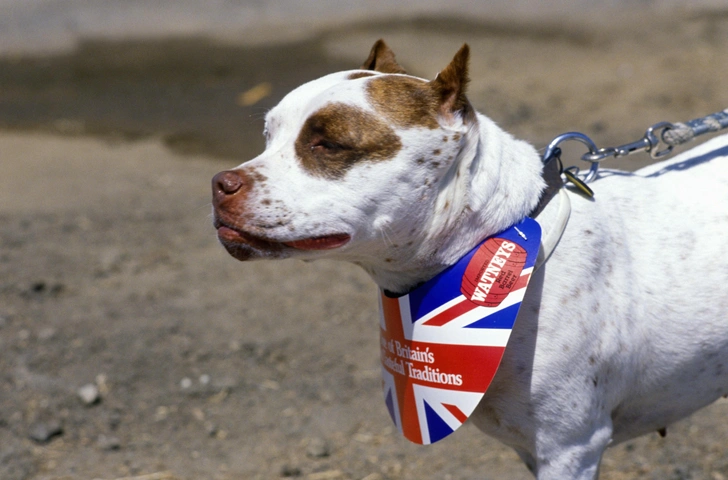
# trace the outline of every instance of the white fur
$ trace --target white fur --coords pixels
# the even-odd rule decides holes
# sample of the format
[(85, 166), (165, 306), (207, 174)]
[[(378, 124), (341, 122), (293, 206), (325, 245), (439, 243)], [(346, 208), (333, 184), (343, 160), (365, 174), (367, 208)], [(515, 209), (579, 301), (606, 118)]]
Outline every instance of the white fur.
[[(595, 479), (605, 447), (663, 427), (728, 394), (728, 178), (728, 136), (723, 136), (670, 160), (633, 173), (603, 171), (592, 185), (597, 197), (591, 201), (571, 192), (572, 214), (565, 232), (550, 260), (534, 275), (497, 375), (472, 418), (481, 429), (513, 447), (540, 479)], [(349, 71), (324, 77), (292, 91), (267, 117), (268, 146), (264, 153), (237, 169), (262, 173), (266, 179), (253, 185), (246, 200), (251, 216), (239, 226), (265, 224), (267, 237), (281, 242), (339, 232), (351, 234), (351, 241), (339, 249), (310, 252), (287, 250), (277, 256), (338, 258), (362, 265), (382, 288), (401, 292), (441, 271), (471, 249), (478, 241), (511, 225), (533, 210), (543, 187), (540, 157), (532, 147), (511, 137), (482, 115), (468, 126), (457, 118), (434, 131), (425, 128), (395, 129), (404, 146), (394, 159), (357, 165), (336, 181), (305, 173), (295, 156), (294, 141), (309, 114), (335, 100), (377, 114), (363, 93), (367, 78), (348, 80)], [(436, 169), (414, 163), (415, 157), (440, 149), (443, 158), (454, 157)], [(548, 231), (557, 208), (553, 201), (537, 220)], [(442, 142), (443, 135), (462, 134), (460, 142)], [(262, 198), (275, 199), (277, 207), (262, 205)]]

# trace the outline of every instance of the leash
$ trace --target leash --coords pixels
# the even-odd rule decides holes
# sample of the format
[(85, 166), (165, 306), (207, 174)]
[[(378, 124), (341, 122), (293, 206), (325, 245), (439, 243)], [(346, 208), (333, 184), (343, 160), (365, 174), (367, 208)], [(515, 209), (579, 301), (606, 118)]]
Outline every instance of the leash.
[(721, 111), (683, 123), (659, 122), (649, 127), (642, 138), (636, 141), (615, 147), (598, 148), (592, 139), (580, 132), (568, 132), (560, 135), (553, 139), (546, 149), (542, 158), (543, 164), (547, 165), (554, 161), (561, 165), (560, 157), (561, 153), (560, 144), (567, 141), (576, 141), (588, 147), (588, 152), (582, 155), (581, 159), (591, 163), (589, 170), (582, 174), (577, 166), (573, 166), (565, 168), (559, 167), (564, 178), (581, 192), (590, 198), (595, 195), (587, 184), (594, 180), (598, 174), (600, 163), (606, 159), (626, 156), (641, 152), (649, 153), (653, 159), (661, 158), (673, 153), (674, 147), (684, 144), (705, 133), (716, 132), (728, 127), (728, 108)]
[[(649, 127), (642, 138), (630, 143), (615, 147), (598, 148), (593, 140), (581, 132), (567, 132), (556, 137), (547, 147), (542, 158), (544, 166), (542, 175), (546, 183), (546, 187), (537, 206), (528, 216), (535, 219), (558, 194), (559, 206), (554, 223), (548, 231), (544, 231), (541, 241), (541, 249), (535, 265), (535, 270), (539, 269), (549, 258), (557, 246), (569, 220), (571, 210), (569, 197), (562, 187), (568, 182), (588, 198), (594, 198), (594, 192), (587, 184), (597, 178), (600, 164), (603, 160), (631, 155), (640, 152), (649, 153), (653, 159), (665, 157), (673, 152), (674, 147), (684, 144), (703, 134), (728, 128), (728, 109), (683, 123), (660, 122)], [(591, 163), (589, 170), (582, 175), (577, 165), (563, 169), (559, 145), (567, 141), (576, 141), (586, 146), (589, 151), (580, 158)]]

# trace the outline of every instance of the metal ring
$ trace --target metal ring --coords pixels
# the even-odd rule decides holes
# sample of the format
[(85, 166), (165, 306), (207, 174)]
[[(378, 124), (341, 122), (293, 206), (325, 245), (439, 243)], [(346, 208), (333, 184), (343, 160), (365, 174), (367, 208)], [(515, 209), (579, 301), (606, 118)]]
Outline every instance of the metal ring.
[[(544, 153), (542, 160), (544, 163), (549, 160), (558, 147), (559, 144), (565, 141), (571, 140), (575, 140), (587, 146), (589, 150), (589, 155), (600, 155), (600, 152), (594, 142), (587, 136), (579, 132), (568, 132), (558, 136), (549, 144)], [(588, 183), (595, 179), (597, 175), (599, 167), (598, 161), (591, 161), (591, 166), (589, 171), (585, 177), (584, 182)], [(578, 167), (575, 167), (578, 171)]]
[(553, 153), (560, 143), (570, 140), (575, 140), (587, 146), (591, 154), (598, 154), (598, 149), (595, 143), (587, 136), (579, 132), (568, 132), (558, 136), (549, 144), (544, 153), (543, 158), (544, 164), (553, 154)]

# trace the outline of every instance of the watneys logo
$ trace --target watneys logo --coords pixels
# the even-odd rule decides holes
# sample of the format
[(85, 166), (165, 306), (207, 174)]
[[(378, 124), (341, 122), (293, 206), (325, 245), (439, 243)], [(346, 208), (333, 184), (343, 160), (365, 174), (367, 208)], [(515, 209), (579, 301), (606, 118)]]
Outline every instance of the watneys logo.
[(492, 238), (484, 242), (476, 252), (467, 267), (463, 276), (461, 287), (461, 292), (472, 302), (482, 306), (491, 307), (498, 306), (513, 289), (522, 272), (527, 256), (525, 249), (513, 242), (499, 238)]

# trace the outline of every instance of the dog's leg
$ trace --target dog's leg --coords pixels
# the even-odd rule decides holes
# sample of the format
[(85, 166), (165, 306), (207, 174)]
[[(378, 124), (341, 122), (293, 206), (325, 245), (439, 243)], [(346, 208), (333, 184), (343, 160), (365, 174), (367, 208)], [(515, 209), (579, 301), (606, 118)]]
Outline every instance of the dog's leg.
[(580, 436), (576, 436), (574, 431), (565, 431), (560, 434), (555, 432), (549, 428), (537, 440), (536, 476), (538, 480), (596, 480), (599, 475), (599, 468), (602, 456), (612, 437), (612, 420), (608, 417), (601, 419), (593, 419), (593, 423), (585, 425), (585, 430)]
[[(498, 372), (480, 404), (471, 417), (472, 424), (513, 448), (532, 473), (540, 480), (596, 479), (602, 455), (612, 438), (612, 408), (607, 401), (607, 382), (594, 380), (604, 376), (598, 363), (578, 360), (589, 358), (596, 345), (583, 338), (579, 341), (568, 332), (583, 332), (559, 316), (564, 304), (560, 302), (545, 304), (545, 289), (547, 270), (554, 270), (554, 263), (536, 271), (533, 276)], [(571, 320), (579, 324), (592, 324), (575, 315)], [(589, 307), (579, 306), (577, 311), (590, 311)], [(557, 256), (564, 255), (563, 249)]]

